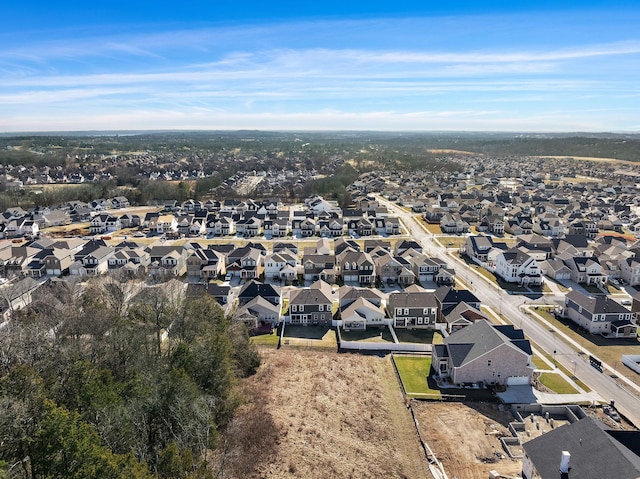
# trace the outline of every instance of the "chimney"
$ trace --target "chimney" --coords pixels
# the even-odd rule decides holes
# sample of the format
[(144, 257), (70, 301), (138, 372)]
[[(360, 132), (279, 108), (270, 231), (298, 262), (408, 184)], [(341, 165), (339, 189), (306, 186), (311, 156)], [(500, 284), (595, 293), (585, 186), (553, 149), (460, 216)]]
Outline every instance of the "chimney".
[(570, 460), (571, 454), (567, 451), (562, 451), (562, 453), (560, 463), (560, 472), (564, 474), (568, 474), (569, 473), (570, 465)]

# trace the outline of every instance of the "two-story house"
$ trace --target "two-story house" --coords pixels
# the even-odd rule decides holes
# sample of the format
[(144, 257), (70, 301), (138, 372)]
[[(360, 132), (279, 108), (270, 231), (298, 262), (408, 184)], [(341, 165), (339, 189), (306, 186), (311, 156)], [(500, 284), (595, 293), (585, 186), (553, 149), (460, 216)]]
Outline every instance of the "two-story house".
[(516, 248), (512, 248), (497, 255), (495, 262), (495, 273), (506, 282), (512, 283), (516, 283), (522, 286), (540, 286), (542, 283), (542, 275), (540, 267), (535, 259), (529, 255)]
[(597, 257), (570, 256), (572, 257), (562, 259), (564, 263), (569, 269), (571, 280), (579, 284), (583, 284), (596, 286), (606, 284), (608, 276), (603, 273), (603, 269)]
[(331, 286), (323, 281), (319, 280), (314, 283), (308, 288), (294, 290), (291, 293), (289, 304), (289, 320), (291, 324), (316, 325), (331, 326), (333, 318), (333, 295)]
[(627, 283), (631, 286), (635, 286), (640, 285), (640, 259), (633, 257), (635, 258), (625, 258), (619, 261), (620, 273), (621, 278)]
[(90, 234), (99, 234), (117, 231), (122, 228), (120, 218), (106, 213), (102, 213), (95, 216), (91, 219), (90, 226)]
[(370, 254), (361, 252), (348, 250), (338, 256), (339, 267), (342, 275), (343, 281), (348, 282), (356, 282), (360, 284), (374, 284), (376, 277), (375, 266), (372, 258)]
[(429, 292), (397, 292), (389, 295), (387, 306), (388, 315), (394, 328), (421, 329), (434, 329), (438, 316), (438, 303), (434, 294)]
[(566, 294), (563, 315), (592, 334), (600, 334), (606, 337), (630, 337), (635, 338), (637, 334), (634, 313), (607, 296), (590, 297), (578, 291), (573, 290)]
[(534, 368), (531, 362), (532, 350), (529, 341), (525, 339), (523, 332), (511, 326), (495, 326), (485, 320), (480, 320), (455, 332), (443, 340), (443, 344), (433, 345), (432, 366), (437, 376), (442, 380), (461, 386), (474, 386), (480, 383), (488, 384), (513, 385), (530, 384)]

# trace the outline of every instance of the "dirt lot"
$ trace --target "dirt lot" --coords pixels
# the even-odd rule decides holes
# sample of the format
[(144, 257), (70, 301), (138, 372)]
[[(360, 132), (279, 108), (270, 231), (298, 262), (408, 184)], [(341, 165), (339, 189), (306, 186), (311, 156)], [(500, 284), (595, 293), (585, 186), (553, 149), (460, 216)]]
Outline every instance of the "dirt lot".
[[(223, 477), (288, 478), (393, 478), (416, 479), (431, 478), (408, 410), (401, 395), (389, 358), (326, 352), (291, 350), (262, 350), (263, 364), (247, 385), (248, 391), (253, 391), (254, 403), (244, 407), (245, 414), (251, 417), (252, 411), (261, 410), (256, 426), (249, 420), (240, 416), (238, 430), (252, 430), (250, 446), (256, 451), (250, 466), (244, 463), (233, 465), (234, 472)], [(264, 445), (255, 444), (263, 439)]]
[(422, 436), (436, 456), (442, 463), (449, 478), (470, 479), (487, 479), (491, 470), (496, 470), (502, 474), (514, 476), (521, 472), (521, 460), (511, 460), (505, 453), (499, 441), (499, 436), (510, 435), (506, 425), (514, 419), (509, 411), (499, 412), (497, 404), (477, 403), (469, 405), (461, 403), (432, 403), (415, 401), (413, 407), (421, 429)]

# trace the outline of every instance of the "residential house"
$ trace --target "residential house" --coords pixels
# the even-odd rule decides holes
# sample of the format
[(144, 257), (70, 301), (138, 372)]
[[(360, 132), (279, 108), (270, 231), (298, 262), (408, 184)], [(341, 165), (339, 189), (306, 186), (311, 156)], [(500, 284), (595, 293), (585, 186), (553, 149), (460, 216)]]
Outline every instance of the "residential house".
[(178, 232), (178, 222), (176, 218), (173, 214), (163, 214), (165, 215), (160, 215), (156, 218), (152, 219), (149, 223), (149, 228), (151, 233), (159, 234), (160, 235), (164, 234), (169, 235), (176, 235)]
[(574, 289), (565, 295), (565, 306), (562, 314), (592, 334), (599, 334), (606, 337), (619, 338), (624, 337), (633, 338), (637, 337), (637, 326), (635, 322), (635, 314), (609, 297), (605, 296), (590, 297)]
[(95, 216), (91, 219), (90, 226), (90, 234), (99, 234), (113, 232), (122, 229), (120, 218), (106, 213), (102, 213)]
[(217, 251), (210, 249), (197, 248), (189, 252), (186, 261), (186, 270), (188, 276), (198, 276), (204, 279), (212, 279), (217, 278), (225, 274), (225, 259), (223, 254)]
[(389, 295), (387, 306), (388, 315), (394, 328), (421, 329), (434, 329), (438, 316), (438, 303), (434, 294), (429, 292), (394, 292)]
[(451, 334), (463, 328), (472, 324), (477, 321), (484, 320), (489, 320), (488, 316), (484, 314), (481, 310), (465, 302), (461, 302), (451, 309), (449, 309), (443, 314), (443, 318), (446, 325), (447, 332)]
[(320, 279), (329, 283), (335, 283), (336, 279), (340, 274), (336, 266), (336, 259), (334, 255), (328, 254), (304, 254), (302, 263), (303, 267), (304, 281), (316, 281)]
[(240, 307), (246, 304), (254, 298), (260, 296), (273, 304), (280, 304), (281, 300), (281, 291), (279, 287), (266, 283), (262, 283), (255, 280), (250, 280), (243, 285), (238, 294), (238, 300)]
[(512, 283), (516, 283), (521, 286), (540, 286), (542, 283), (542, 276), (540, 268), (536, 260), (527, 254), (516, 248), (498, 254), (495, 263), (495, 273), (506, 282)]
[(343, 281), (348, 282), (356, 282), (360, 284), (374, 284), (376, 279), (376, 274), (374, 262), (370, 254), (356, 251), (350, 251), (348, 250), (338, 255), (337, 260), (342, 276)]
[(565, 265), (568, 267), (571, 272), (571, 280), (579, 284), (585, 284), (589, 286), (600, 286), (606, 284), (608, 276), (603, 271), (603, 269), (597, 257), (572, 256), (568, 258), (562, 258)]
[(522, 462), (522, 479), (567, 479), (571, 478), (588, 479), (614, 478), (619, 479), (636, 479), (640, 477), (640, 454), (638, 446), (640, 442), (640, 431), (622, 431), (617, 428), (612, 429), (590, 416), (586, 416), (580, 420), (554, 428), (540, 436), (523, 443), (524, 456)]
[(347, 331), (352, 330), (365, 330), (369, 327), (383, 327), (386, 323), (384, 310), (381, 306), (377, 305), (362, 297), (359, 297), (353, 302), (341, 309), (341, 319), (338, 325)]
[(383, 306), (383, 293), (376, 289), (350, 286), (344, 285), (338, 289), (339, 305), (341, 310), (345, 308), (354, 302), (359, 298), (363, 298), (378, 307)]
[(442, 216), (440, 223), (440, 227), (443, 233), (452, 234), (459, 234), (468, 233), (470, 230), (470, 225), (460, 217), (460, 214), (456, 213), (447, 213)]
[(48, 254), (44, 258), (45, 274), (52, 276), (59, 276), (69, 272), (69, 268), (74, 260), (73, 252), (68, 249), (54, 248), (48, 250)]
[(250, 329), (260, 328), (268, 324), (271, 328), (276, 327), (280, 321), (280, 305), (271, 303), (261, 296), (256, 296), (244, 305), (238, 308), (234, 315), (234, 319), (243, 322)]
[(332, 326), (333, 314), (332, 310), (333, 302), (333, 293), (330, 285), (320, 279), (307, 288), (292, 291), (289, 302), (289, 320), (291, 324), (299, 324), (306, 325), (310, 324), (328, 326)]
[(190, 298), (196, 298), (200, 295), (205, 293), (210, 295), (222, 306), (224, 306), (231, 302), (233, 294), (230, 286), (215, 283), (199, 284), (194, 284), (192, 283), (187, 285), (187, 296)]
[(70, 275), (93, 276), (97, 276), (106, 273), (108, 270), (108, 260), (115, 252), (115, 248), (107, 246), (99, 246), (98, 248), (83, 256), (80, 261), (76, 261), (69, 266)]
[(489, 236), (468, 236), (460, 249), (460, 253), (465, 255), (482, 263), (486, 263), (488, 259), (488, 254), (494, 246), (493, 239)]
[(3, 234), (8, 238), (26, 237), (31, 238), (38, 236), (39, 232), (39, 227), (36, 221), (34, 221), (27, 216), (20, 218), (11, 220), (7, 223)]
[(297, 278), (298, 261), (297, 257), (285, 251), (279, 253), (275, 253), (268, 255), (264, 258), (264, 270), (265, 278), (277, 279), (291, 281)]
[(408, 262), (415, 277), (420, 283), (435, 281), (435, 277), (440, 269), (442, 265), (438, 262), (421, 253), (416, 252), (412, 250), (409, 250), (402, 254), (402, 256)]
[(108, 260), (108, 267), (110, 270), (114, 270), (118, 269), (122, 271), (126, 271), (130, 274), (139, 274), (146, 273), (151, 260), (149, 254), (142, 247), (134, 246), (128, 246), (126, 247), (118, 247), (115, 252)]
[(380, 281), (384, 283), (413, 284), (416, 280), (416, 276), (413, 270), (412, 264), (402, 256), (394, 256), (388, 253), (378, 256), (374, 259), (377, 277)]
[(620, 273), (621, 278), (628, 284), (631, 286), (635, 286), (640, 285), (640, 258), (632, 257), (634, 258), (625, 258), (619, 261)]
[(479, 320), (455, 332), (444, 339), (442, 344), (433, 346), (432, 366), (437, 376), (441, 379), (456, 385), (475, 385), (479, 383), (487, 384), (512, 385), (530, 384), (534, 368), (531, 361), (532, 353), (530, 342), (526, 340), (522, 331), (510, 326), (495, 326), (485, 320)]
[(186, 274), (186, 267), (187, 251), (183, 247), (175, 246), (154, 246), (148, 249), (150, 260), (148, 271), (149, 275), (156, 277), (178, 277)]
[(128, 199), (124, 196), (118, 196), (111, 199), (112, 208), (117, 209), (125, 208), (130, 206), (130, 203)]

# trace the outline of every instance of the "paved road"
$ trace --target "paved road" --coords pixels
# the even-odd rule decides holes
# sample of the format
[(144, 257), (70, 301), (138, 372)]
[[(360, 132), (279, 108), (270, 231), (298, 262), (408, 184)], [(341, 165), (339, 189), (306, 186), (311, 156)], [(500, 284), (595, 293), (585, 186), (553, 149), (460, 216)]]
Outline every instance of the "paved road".
[[(541, 348), (548, 352), (556, 351), (555, 359), (606, 400), (615, 400), (616, 408), (636, 425), (640, 427), (640, 397), (628, 387), (620, 384), (605, 372), (601, 372), (592, 367), (584, 354), (579, 354), (575, 349), (560, 338), (554, 330), (545, 327), (522, 312), (520, 308), (528, 298), (518, 295), (511, 295), (501, 289), (497, 289), (484, 277), (471, 268), (463, 267), (459, 264), (453, 264), (455, 260), (447, 254), (445, 249), (433, 240), (433, 236), (422, 228), (412, 214), (378, 196), (376, 197), (399, 217), (413, 237), (423, 245), (426, 254), (443, 260), (455, 268), (457, 277), (468, 284), (482, 303), (507, 317)], [(545, 302), (551, 301), (554, 297), (545, 296)]]

